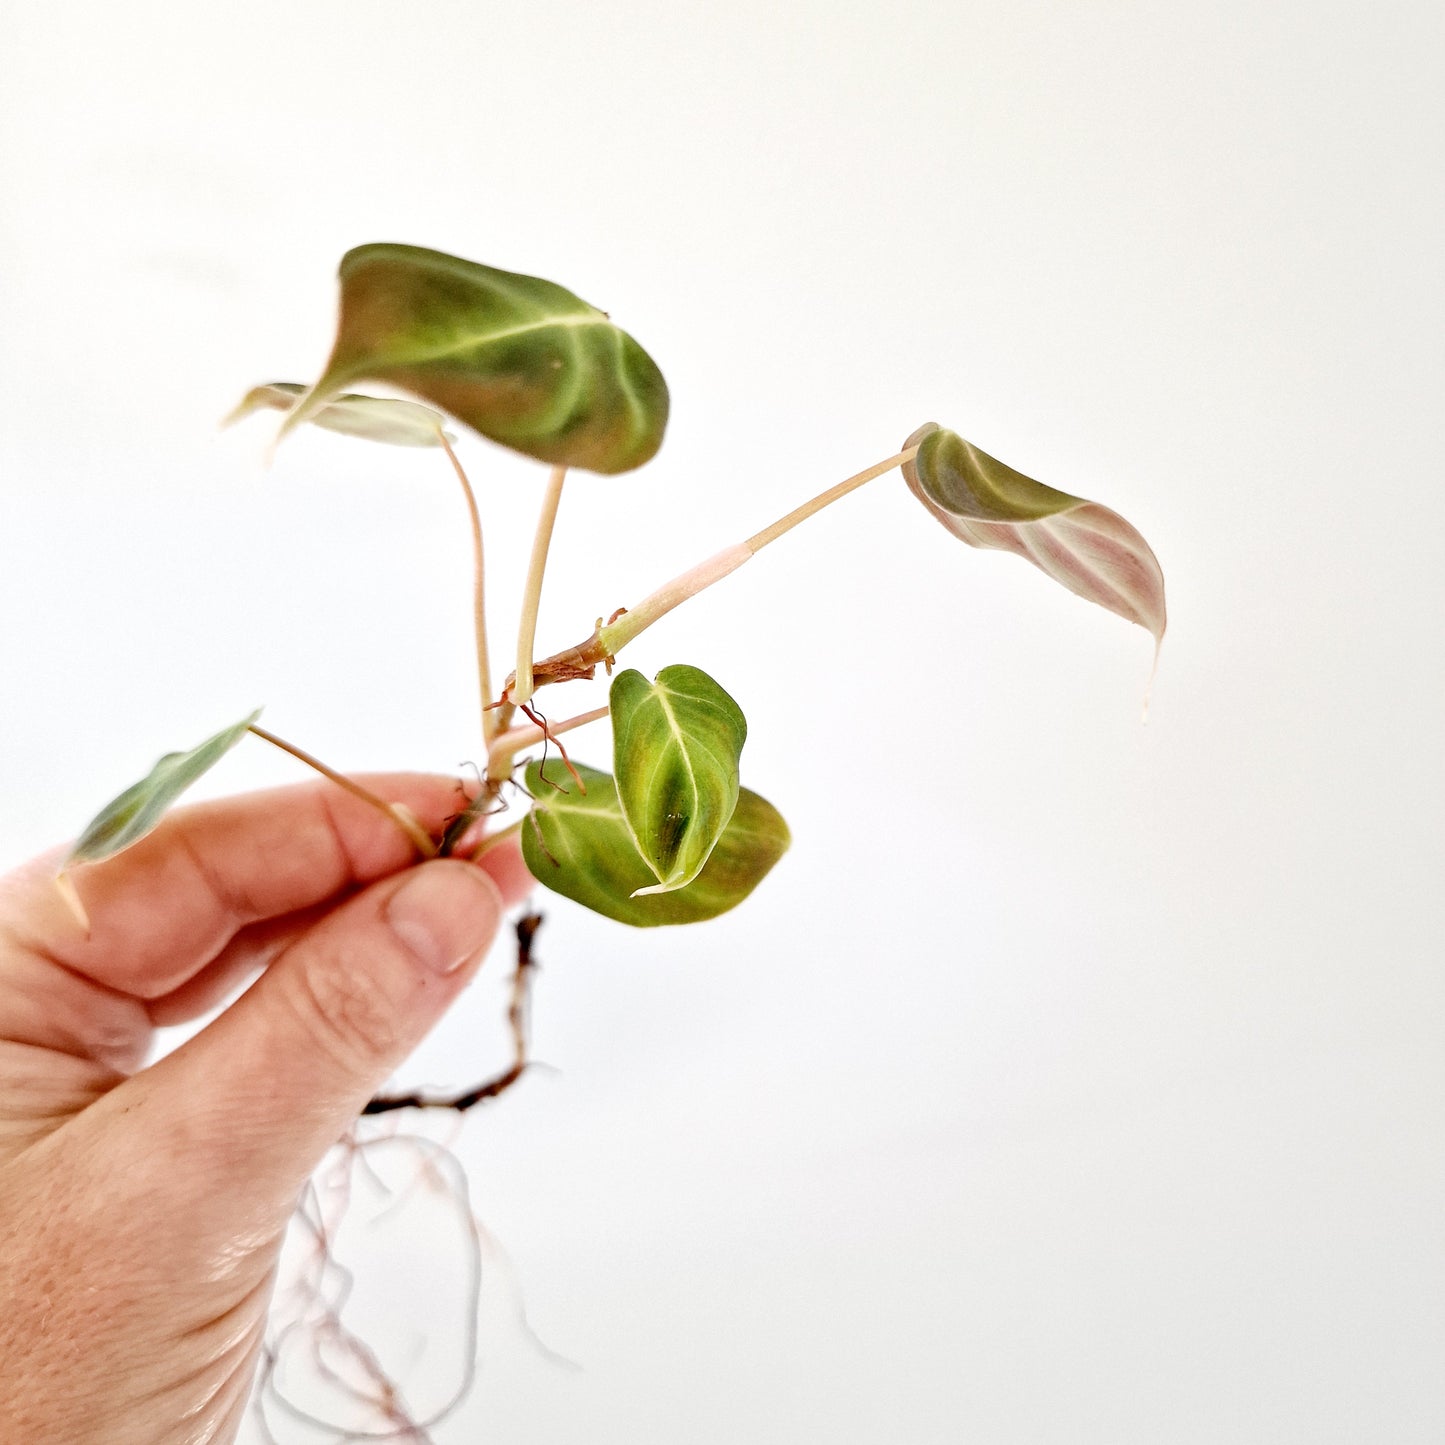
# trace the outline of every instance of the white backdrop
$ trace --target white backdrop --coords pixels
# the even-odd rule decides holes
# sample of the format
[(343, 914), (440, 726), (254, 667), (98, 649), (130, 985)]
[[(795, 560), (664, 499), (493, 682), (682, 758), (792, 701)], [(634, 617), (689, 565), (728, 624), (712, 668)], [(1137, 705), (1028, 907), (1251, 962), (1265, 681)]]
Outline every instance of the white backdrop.
[[(564, 502), (541, 622), (545, 650), (938, 419), (1029, 474), (1120, 509), (1156, 546), (1170, 584), (1171, 619), (1149, 727), (1138, 726), (1150, 641), (1014, 560), (958, 546), (890, 478), (873, 484), (639, 641), (633, 666), (694, 662), (721, 680), (751, 719), (743, 777), (790, 818), (795, 848), (749, 904), (715, 925), (635, 934), (551, 898), (540, 943), (535, 1052), (552, 1066), (453, 1138), (496, 1252), (486, 1261), (480, 1382), (435, 1441), (664, 1444), (1439, 1441), (1445, 1434), (1445, 1084), (1441, 928), (1442, 278), (1441, 12), (1425, 0), (1336, 3), (661, 3), (31, 4), (0, 2), (0, 861), (11, 863), (68, 834), (155, 758), (267, 703), (267, 724), (340, 766), (452, 768), (477, 753), (468, 657), (468, 546), (454, 483), (440, 458), (306, 434), (260, 471), (268, 423), (217, 436), (214, 421), (256, 380), (313, 377), (328, 348), (339, 255), (361, 241), (402, 240), (557, 279), (613, 314), (662, 364), (675, 400), (666, 447), (639, 475), (575, 479)], [(353, 1241), (379, 1342), (421, 1409), (456, 1369), (455, 1244), (396, 1215)], [(542, 474), (476, 440), (465, 453), (485, 498), (499, 630), (510, 628)], [(406, 1082), (468, 1083), (501, 1058), (501, 958), (408, 1070)], [(291, 762), (248, 744), (206, 782), (215, 793), (297, 777)], [(275, 1418), (278, 1439), (328, 1439)]]

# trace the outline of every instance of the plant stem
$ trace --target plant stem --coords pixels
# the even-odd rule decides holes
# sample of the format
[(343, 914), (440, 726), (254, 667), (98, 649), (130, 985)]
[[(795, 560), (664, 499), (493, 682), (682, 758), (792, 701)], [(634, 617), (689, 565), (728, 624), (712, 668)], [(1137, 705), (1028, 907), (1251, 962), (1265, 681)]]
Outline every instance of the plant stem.
[(489, 744), (496, 730), (495, 715), (487, 708), (492, 699), (487, 631), (485, 615), (484, 550), (480, 515), (473, 489), (459, 459), (443, 431), (439, 427), (438, 432), (441, 443), (462, 487), (468, 509), (474, 556), (474, 625), (483, 740)]
[(524, 595), (519, 631), (515, 682), (509, 693), (509, 700), (515, 704), (528, 702), (534, 691), (533, 666), (533, 650), (540, 599), (549, 546), (566, 474), (566, 467), (554, 467), (550, 474), (536, 530)]
[(828, 506), (877, 477), (912, 460), (919, 448), (913, 445), (822, 492), (741, 543), (714, 555), (665, 584), (635, 607), (618, 616), (614, 622), (598, 629), (596, 637), (604, 656), (610, 657), (676, 606), (721, 580), (765, 547)]
[(607, 716), (610, 708), (603, 706), (557, 723), (548, 723), (545, 730), (540, 726), (529, 724), (499, 734), (494, 740), (488, 755), (487, 777), (498, 779), (509, 775), (512, 760), (516, 753), (541, 741), (548, 736), (554, 737)]
[(502, 780), (484, 778), (482, 787), (466, 806), (450, 821), (439, 846), (439, 855), (443, 857), (454, 856), (456, 846), (471, 829), (478, 819), (486, 816), (492, 811), (500, 796)]
[[(546, 727), (530, 723), (514, 729), (504, 729), (496, 735), (490, 747), (480, 791), (467, 807), (451, 822), (441, 844), (442, 856), (449, 856), (477, 819), (486, 815), (499, 798), (503, 786), (511, 776), (513, 760), (517, 752), (549, 737), (554, 737), (608, 716), (608, 707), (600, 707)], [(495, 836), (505, 836), (514, 830), (510, 828)]]
[(528, 816), (524, 815), (513, 823), (483, 838), (469, 856), (471, 862), (477, 862), (487, 853), (497, 846), (520, 833), (521, 829), (528, 822)]
[(611, 622), (599, 628), (597, 636), (606, 656), (612, 656), (638, 635), (680, 604), (710, 587), (749, 560), (754, 554), (747, 542), (729, 547), (689, 569), (656, 590), (635, 607), (624, 611)]
[(348, 792), (387, 815), (406, 835), (424, 857), (431, 858), (438, 855), (438, 845), (425, 831), (415, 817), (402, 805), (389, 803), (345, 775), (338, 772), (303, 750), (258, 725), (252, 724), (248, 731), (304, 763)]
[(912, 460), (919, 448), (914, 445), (826, 490), (751, 537), (744, 544), (754, 554), (835, 501), (879, 476)]

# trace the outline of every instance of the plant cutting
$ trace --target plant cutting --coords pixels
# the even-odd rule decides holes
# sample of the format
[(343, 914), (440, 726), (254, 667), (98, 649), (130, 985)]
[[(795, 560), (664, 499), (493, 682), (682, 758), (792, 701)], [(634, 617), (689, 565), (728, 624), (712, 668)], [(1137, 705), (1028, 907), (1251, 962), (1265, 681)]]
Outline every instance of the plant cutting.
[[(1130, 523), (1106, 507), (1031, 479), (942, 426), (923, 424), (896, 450), (626, 605), (605, 610), (578, 642), (537, 657), (536, 627), (551, 538), (569, 471), (619, 474), (646, 464), (662, 445), (669, 411), (668, 389), (656, 362), (612, 317), (555, 283), (412, 246), (373, 243), (353, 249), (341, 261), (339, 321), (330, 359), (313, 385), (273, 381), (251, 389), (228, 421), (268, 408), (284, 413), (277, 441), (306, 424), (384, 444), (436, 448), (451, 465), (463, 493), (474, 558), (473, 620), (479, 731), (486, 761), (479, 782), (439, 837), (426, 832), (408, 812), (262, 727), (254, 711), (188, 751), (164, 756), (149, 775), (108, 804), (83, 831), (59, 871), (59, 886), (83, 918), (76, 874), (99, 865), (146, 834), (179, 795), (247, 735), (281, 748), (388, 815), (423, 857), (477, 857), (515, 833), (532, 876), (547, 888), (607, 917), (641, 928), (705, 921), (741, 904), (775, 866), (790, 843), (780, 810), (741, 784), (740, 765), (748, 728), (743, 710), (722, 683), (689, 661), (665, 666), (651, 678), (617, 660), (640, 634), (849, 493), (896, 469), (927, 512), (969, 547), (1013, 551), (1073, 592), (1150, 631), (1158, 648), (1166, 625), (1163, 574), (1149, 545)], [(488, 622), (483, 518), (449, 421), (543, 465), (540, 506), (509, 670), (499, 682)], [(539, 708), (538, 692), (595, 676), (599, 666), (611, 677), (607, 706), (567, 716), (565, 707)], [(612, 727), (610, 769), (573, 761), (563, 737), (607, 720)], [(395, 389), (402, 397), (352, 391), (365, 384)]]
[[(13, 949), (21, 967), (38, 966), (60, 1000), (90, 970), (133, 987), (128, 948), (163, 955), (148, 999), (183, 997), (181, 1017), (194, 1017), (200, 1000), (169, 948), (170, 860), (202, 895), (191, 936), (176, 944), (208, 987), (230, 980), (222, 936), (243, 941), (231, 960), (270, 965), (256, 987), (183, 1048), (119, 1082), (106, 1056), (72, 1127), (50, 1128), (75, 1098), (64, 1030), (45, 1056), (62, 1090), (44, 1122), (84, 1178), (96, 1154), (85, 1128), (119, 1117), (104, 1138), (152, 1160), (169, 1123), (186, 1153), (150, 1178), (165, 1200), (173, 1178), (194, 1186), (191, 1238), (219, 1228), (221, 1254), (245, 1259), (256, 1282), (212, 1315), (213, 1289), (196, 1307), (209, 1320), (242, 1309), (269, 1386), (282, 1340), (313, 1326), (317, 1345), (337, 1344), (390, 1425), (419, 1430), (375, 1358), (340, 1321), (348, 1276), (332, 1267), (333, 1223), (309, 1190), (294, 1217), (293, 1235), (315, 1245), (303, 1303), (273, 1349), (260, 1349), (265, 1287), (301, 1179), (358, 1114), (470, 1108), (511, 1088), (526, 1072), (526, 1010), (538, 916), (520, 919), (509, 1015), (515, 1059), (501, 1075), (456, 1093), (369, 1095), (422, 1035), (416, 1011), (430, 998), (435, 1019), (493, 939), (502, 903), (526, 897), (522, 867), (551, 891), (631, 927), (703, 922), (743, 903), (776, 867), (790, 842), (779, 808), (744, 786), (741, 764), (749, 730), (741, 700), (685, 652), (649, 676), (629, 665), (632, 642), (822, 511), (895, 470), (927, 511), (967, 546), (1014, 551), (1082, 597), (1163, 636), (1163, 580), (1150, 548), (1131, 525), (1105, 507), (1031, 480), (941, 426), (920, 426), (901, 447), (645, 593), (609, 599), (556, 651), (537, 647), (537, 621), (554, 525), (573, 469), (607, 476), (639, 467), (655, 454), (667, 429), (668, 391), (656, 363), (611, 317), (555, 284), (415, 247), (372, 244), (342, 259), (340, 317), (330, 359), (314, 384), (274, 381), (252, 388), (233, 415), (281, 411), (281, 438), (307, 423), (370, 441), (435, 450), (459, 484), (472, 544), (478, 779), (468, 787), (441, 779), (353, 779), (265, 727), (255, 709), (188, 751), (172, 753), (96, 815), (56, 870), (36, 871), (42, 925)], [(503, 652), (490, 629), (483, 514), (458, 450), (467, 430), (538, 462), (539, 517), (511, 644)], [(126, 859), (188, 787), (249, 736), (283, 750), (356, 799), (333, 811), (319, 789), (203, 805)], [(251, 1199), (271, 1175), (231, 1168), (229, 1192), (189, 1158), (257, 1135), (233, 1100), (249, 1091), (272, 1116), (264, 1137), (316, 1127), (316, 1148), (261, 1201), (269, 1226), (257, 1236)], [(194, 1384), (193, 1340), (163, 1296), (128, 1314), (134, 1328), (180, 1331), (157, 1360)], [(68, 1227), (70, 1244), (114, 1236), (58, 1211), (50, 1178), (30, 1179), (31, 1235)], [(129, 996), (131, 1063), (158, 1017), (142, 1000), (103, 986), (94, 996), (102, 1052), (115, 1048), (110, 1008)], [(149, 1238), (111, 1271), (130, 1291), (148, 1267), (191, 1289), (185, 1258), (157, 1260)], [(271, 927), (328, 900), (337, 906), (271, 955), (249, 923)], [(610, 678), (607, 706), (578, 711), (554, 702), (603, 670)], [(153, 1221), (165, 1204), (113, 1210), (111, 1184), (136, 1172), (122, 1166), (99, 1185), (107, 1219)], [(232, 889), (192, 836), (213, 819), (210, 845), (251, 871)], [(52, 875), (83, 929), (87, 900), (99, 904), (96, 932), (80, 939), (48, 887)], [(611, 739), (573, 760), (574, 735), (607, 721)], [(337, 817), (367, 820), (373, 838), (354, 852)], [(250, 1381), (240, 1354), (217, 1373), (232, 1392)], [(111, 1337), (87, 1317), (72, 1333), (107, 1348)], [(45, 1281), (27, 1295), (34, 1319), (50, 1318)], [(0, 1264), (21, 1274), (48, 1254), (38, 1247)], [(469, 1224), (463, 1174), (451, 1173), (455, 1198)], [(400, 1135), (347, 1137), (348, 1152)], [(375, 926), (340, 947), (350, 919)], [(385, 1068), (357, 1070), (356, 1047)], [(117, 941), (117, 920), (138, 919), (128, 938)], [(317, 1370), (340, 1380), (318, 1352)], [(298, 1043), (294, 1020), (311, 1021)]]

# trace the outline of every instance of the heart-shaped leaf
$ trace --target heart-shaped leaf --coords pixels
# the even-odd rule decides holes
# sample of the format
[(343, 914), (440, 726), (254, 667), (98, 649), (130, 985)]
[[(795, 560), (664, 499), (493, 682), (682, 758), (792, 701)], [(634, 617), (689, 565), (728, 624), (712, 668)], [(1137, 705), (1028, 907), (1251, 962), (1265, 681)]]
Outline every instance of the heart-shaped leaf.
[(323, 375), (284, 422), (281, 435), (310, 418), (346, 386), (362, 380), (385, 382), (422, 397), (492, 440), (548, 463), (606, 473), (624, 472), (647, 462), (660, 446), (668, 414), (668, 390), (659, 370), (645, 351), (602, 312), (555, 283), (486, 266), (422, 248), (380, 242), (348, 251), (340, 266), (341, 300), (337, 339)]
[(612, 778), (606, 773), (578, 764), (587, 793), (581, 793), (562, 767), (551, 761), (545, 769), (535, 761), (526, 768), (526, 785), (537, 801), (521, 832), (523, 855), (533, 876), (550, 889), (616, 921), (643, 928), (708, 920), (729, 910), (748, 896), (788, 848), (791, 838), (786, 824), (773, 805), (746, 788), (740, 789), (732, 817), (698, 876), (687, 886), (665, 893), (644, 891), (653, 874), (635, 848)]
[(614, 740), (614, 768), (619, 799), (636, 847), (655, 876), (641, 893), (663, 893), (684, 887), (697, 877), (732, 815), (739, 793), (738, 765), (748, 726), (736, 702), (707, 674), (689, 665), (665, 667), (652, 683), (632, 668), (618, 674), (610, 687), (609, 702)]
[[(438, 412), (412, 401), (348, 393), (337, 396), (314, 411), (308, 419), (314, 425), (343, 434), (394, 445), (436, 447), (442, 443), (444, 417)], [(254, 387), (221, 423), (226, 427), (265, 407), (289, 413), (308, 388), (292, 382), (273, 382)], [(449, 431), (445, 433), (447, 440), (455, 439)]]
[(161, 758), (146, 777), (109, 802), (86, 827), (62, 865), (62, 872), (76, 864), (97, 862), (116, 855), (152, 831), (175, 800), (238, 743), (261, 714), (259, 708), (244, 719), (219, 732), (187, 752), (173, 753)]
[(1130, 523), (1108, 508), (1036, 482), (976, 448), (955, 433), (930, 423), (912, 434), (904, 447), (918, 446), (917, 456), (902, 468), (909, 488), (947, 529), (971, 546), (1010, 551), (1027, 559), (1070, 590), (1149, 630), (1158, 644), (1167, 626), (1163, 572), (1148, 543)]

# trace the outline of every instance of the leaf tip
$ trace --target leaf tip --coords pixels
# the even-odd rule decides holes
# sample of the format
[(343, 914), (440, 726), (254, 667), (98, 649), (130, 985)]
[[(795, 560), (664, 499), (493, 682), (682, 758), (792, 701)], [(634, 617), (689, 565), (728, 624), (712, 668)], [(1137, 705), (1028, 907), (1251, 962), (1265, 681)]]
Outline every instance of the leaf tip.
[(326, 397), (320, 394), (320, 382), (304, 389), (297, 397), (293, 405), (285, 413), (269, 449), (269, 454), (272, 458), (280, 444), (298, 427), (311, 419), (324, 403)]
[(225, 431), (249, 415), (253, 408), (250, 404), (251, 394), (249, 393), (240, 402), (217, 421), (217, 431)]
[(1142, 702), (1140, 722), (1141, 726), (1148, 726), (1150, 718), (1150, 711), (1152, 696), (1157, 675), (1164, 631), (1162, 627), (1154, 636), (1155, 643), (1151, 668), (1147, 679)]
[(91, 935), (91, 922), (74, 882), (66, 867), (54, 879), (56, 888), (67, 909), (79, 925), (88, 940)]
[(676, 891), (686, 885), (691, 879), (681, 878), (675, 874), (668, 879), (636, 889), (629, 896), (635, 898), (665, 894)]

